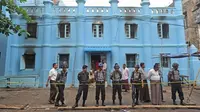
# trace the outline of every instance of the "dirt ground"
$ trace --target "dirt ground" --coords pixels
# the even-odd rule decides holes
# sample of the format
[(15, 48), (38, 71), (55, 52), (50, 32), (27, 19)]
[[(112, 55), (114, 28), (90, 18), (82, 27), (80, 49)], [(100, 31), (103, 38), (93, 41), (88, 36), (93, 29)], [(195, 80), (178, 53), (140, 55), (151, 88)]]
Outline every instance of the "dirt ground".
[[(52, 104), (48, 104), (49, 90), (48, 88), (40, 88), (36, 89), (32, 88), (17, 88), (9, 89), (1, 88), (0, 91), (0, 104), (19, 105), (24, 105), (29, 104), (27, 108), (24, 110), (6, 110), (0, 109), (0, 112), (50, 112), (59, 112)], [(156, 112), (160, 111), (165, 112), (189, 112), (187, 111), (194, 112), (199, 112), (200, 110), (190, 109), (175, 109), (177, 110), (169, 109), (159, 109), (161, 110), (155, 109), (144, 109), (126, 110), (122, 109), (123, 110), (80, 110), (82, 111), (74, 110), (69, 110), (67, 111), (74, 112), (105, 112), (103, 111), (110, 112)], [(75, 97), (77, 92), (77, 88), (66, 88), (65, 91), (65, 98), (67, 106), (72, 106), (74, 103)], [(88, 99), (86, 103), (87, 106), (94, 106), (95, 104), (95, 88), (90, 88), (89, 91), (88, 95)], [(164, 101), (163, 105), (170, 105), (172, 104), (170, 87), (165, 87), (166, 92), (164, 93), (164, 97), (165, 103)], [(197, 105), (200, 105), (200, 90), (194, 90), (192, 94), (191, 101)], [(131, 91), (129, 92), (123, 92), (123, 105), (130, 105), (132, 104), (131, 95)], [(106, 89), (106, 102), (105, 100), (106, 105), (112, 105), (112, 90), (109, 86)], [(189, 91), (188, 88), (184, 88), (184, 94), (186, 100)], [(81, 106), (82, 102), (82, 100), (79, 101), (79, 106)], [(177, 94), (177, 103), (179, 103), (178, 96)], [(116, 104), (118, 104), (118, 100), (116, 100)], [(149, 103), (145, 103), (144, 105), (145, 105)], [(37, 108), (42, 108), (40, 109)]]

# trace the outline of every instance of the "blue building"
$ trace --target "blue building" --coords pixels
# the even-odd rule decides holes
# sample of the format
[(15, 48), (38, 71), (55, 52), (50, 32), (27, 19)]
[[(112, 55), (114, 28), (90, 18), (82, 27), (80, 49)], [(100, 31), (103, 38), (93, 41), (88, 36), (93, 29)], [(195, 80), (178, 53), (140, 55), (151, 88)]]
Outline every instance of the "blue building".
[[(22, 76), (18, 80), (14, 78), (11, 80), (21, 82), (25, 85), (32, 85), (36, 81), (36, 87), (44, 87), (48, 76), (48, 73), (54, 62), (58, 63), (60, 68), (63, 63), (68, 63), (68, 72), (67, 86), (73, 85), (78, 86), (77, 73), (80, 72), (83, 64), (87, 64), (91, 70), (93, 61), (106, 60), (108, 69), (107, 77), (108, 79), (108, 84), (110, 84), (109, 75), (112, 70), (115, 63), (119, 63), (121, 67), (125, 63), (130, 68), (130, 72), (132, 72), (134, 65), (145, 61), (147, 71), (153, 67), (156, 62), (161, 63), (163, 74), (164, 72), (164, 81), (167, 81), (167, 73), (173, 62), (179, 62), (181, 74), (187, 74), (188, 66), (187, 58), (180, 59), (160, 58), (160, 55), (165, 53), (172, 54), (177, 54), (187, 52), (187, 46), (184, 35), (184, 29), (181, 0), (174, 0), (174, 7), (149, 7), (150, 3), (149, 0), (141, 0), (141, 7), (118, 7), (118, 0), (109, 0), (110, 6), (108, 7), (99, 7), (85, 6), (85, 0), (76, 0), (77, 4), (77, 7), (64, 6), (54, 5), (51, 0), (40, 0), (39, 5), (28, 6), (26, 5), (21, 5), (35, 21), (32, 23), (26, 23), (19, 15), (13, 14), (11, 16), (14, 23), (19, 24), (31, 34), (20, 37), (13, 35), (8, 38), (7, 53), (5, 73), (5, 77), (14, 76)], [(194, 74), (189, 78), (194, 80)], [(32, 78), (36, 75), (36, 79)]]
[[(0, 35), (0, 81), (2, 77), (3, 79), (3, 77), (5, 73), (5, 66), (6, 60), (5, 62), (6, 58), (6, 54), (7, 42), (7, 37), (5, 35), (1, 34)], [(6, 14), (5, 7), (2, 7), (1, 10), (4, 14)]]

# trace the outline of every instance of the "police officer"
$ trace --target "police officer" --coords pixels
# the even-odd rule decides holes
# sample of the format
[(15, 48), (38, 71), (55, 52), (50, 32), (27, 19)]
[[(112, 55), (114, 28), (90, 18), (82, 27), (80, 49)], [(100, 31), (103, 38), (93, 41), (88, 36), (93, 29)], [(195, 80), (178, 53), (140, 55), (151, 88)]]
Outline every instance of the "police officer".
[(58, 75), (56, 79), (56, 81), (58, 84), (57, 85), (59, 92), (58, 91), (57, 96), (55, 106), (59, 106), (59, 101), (61, 101), (63, 107), (64, 105), (65, 107), (64, 100), (64, 90), (67, 77), (67, 72), (68, 74), (67, 70), (67, 66), (63, 66), (62, 69), (61, 73), (59, 74)]
[(121, 82), (122, 74), (119, 69), (120, 68), (119, 65), (115, 65), (114, 68), (115, 69), (111, 74), (110, 79), (112, 80), (113, 88), (113, 94), (112, 98), (113, 102), (113, 105), (115, 105), (116, 93), (117, 92), (118, 92), (119, 104), (122, 105), (122, 98), (121, 91), (122, 93)]
[(143, 87), (143, 83), (141, 75), (142, 75), (140, 71), (139, 70), (139, 65), (135, 65), (135, 69), (132, 73), (131, 77), (132, 89), (132, 99), (133, 103), (132, 101), (132, 106), (139, 105), (138, 101), (140, 89), (141, 89), (141, 84)]
[(180, 104), (183, 105), (184, 96), (183, 95), (181, 84), (180, 78), (180, 74), (178, 68), (179, 65), (177, 63), (173, 63), (172, 67), (174, 67), (169, 71), (168, 75), (168, 79), (171, 83), (171, 88), (172, 94), (173, 104), (176, 105), (177, 105), (176, 102), (176, 92), (178, 92), (180, 100)]
[(83, 65), (82, 70), (78, 75), (79, 85), (78, 93), (77, 93), (76, 97), (76, 101), (73, 107), (72, 108), (78, 107), (78, 102), (82, 94), (83, 91), (83, 101), (82, 105), (84, 108), (85, 104), (86, 99), (87, 101), (88, 88), (89, 76), (89, 72), (87, 72), (87, 65)]
[(99, 65), (99, 70), (95, 71), (95, 75), (96, 87), (96, 106), (99, 106), (99, 96), (101, 92), (102, 107), (103, 106), (105, 106), (104, 102), (105, 100), (105, 88), (106, 74), (104, 70), (103, 69), (103, 65), (104, 64), (100, 63), (99, 63), (98, 67)]

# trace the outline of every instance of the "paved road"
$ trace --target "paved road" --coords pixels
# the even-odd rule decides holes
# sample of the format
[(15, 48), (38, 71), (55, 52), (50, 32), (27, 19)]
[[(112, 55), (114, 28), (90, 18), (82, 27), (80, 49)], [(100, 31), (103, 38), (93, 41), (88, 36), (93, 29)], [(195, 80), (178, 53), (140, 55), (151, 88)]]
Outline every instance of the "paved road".
[[(17, 110), (0, 110), (0, 112), (47, 112), (45, 111), (52, 112), (60, 112), (55, 109), (52, 109), (48, 110), (48, 107), (53, 107), (53, 105), (48, 104), (49, 89), (30, 89), (26, 88), (28, 89), (0, 89), (0, 104), (20, 105), (22, 105), (29, 104), (29, 108), (25, 110), (15, 111)], [(178, 109), (174, 110), (170, 109), (163, 109), (159, 110), (155, 109), (139, 109), (135, 110), (125, 110), (127, 111), (119, 110), (95, 110), (87, 111), (89, 110), (73, 111), (72, 110), (69, 112), (107, 112), (111, 111), (116, 112), (155, 112), (159, 111), (166, 112), (189, 112), (187, 111), (194, 112), (199, 112), (200, 110), (188, 110)], [(74, 103), (75, 95), (76, 97), (77, 88), (67, 88), (65, 91), (65, 95), (66, 103), (67, 105), (72, 106)], [(95, 89), (90, 87), (89, 91), (87, 103), (87, 106), (94, 106), (95, 104), (95, 99), (94, 101), (95, 95)], [(165, 87), (166, 93), (164, 93), (164, 99), (167, 101), (162, 105), (171, 105), (172, 103), (171, 99), (170, 88), (169, 87)], [(194, 91), (191, 98), (192, 103), (197, 103), (195, 104), (200, 105), (200, 90), (194, 90)], [(112, 105), (112, 90), (109, 86), (107, 89), (106, 87), (106, 105)], [(132, 101), (131, 100), (131, 92), (125, 93), (123, 91), (123, 104), (126, 105), (130, 105)], [(187, 97), (188, 93), (188, 89), (186, 88), (184, 89), (185, 97)], [(33, 107), (46, 107), (42, 109), (33, 109)], [(78, 102), (81, 106), (82, 101)], [(178, 99), (177, 102), (179, 103)], [(118, 103), (118, 102), (119, 101), (115, 102)]]

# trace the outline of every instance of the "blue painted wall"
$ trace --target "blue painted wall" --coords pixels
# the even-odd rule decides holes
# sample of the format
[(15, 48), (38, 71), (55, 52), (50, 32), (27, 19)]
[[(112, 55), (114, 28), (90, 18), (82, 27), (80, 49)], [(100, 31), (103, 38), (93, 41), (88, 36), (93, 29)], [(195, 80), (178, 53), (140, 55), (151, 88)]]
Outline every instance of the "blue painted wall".
[[(61, 53), (70, 53), (69, 62), (69, 70), (67, 82), (68, 87), (72, 84), (78, 85), (77, 76), (78, 72), (80, 72), (83, 64), (88, 64), (90, 69), (90, 59), (91, 53), (98, 52), (106, 52), (108, 68), (108, 75), (112, 71), (114, 63), (118, 63), (121, 65), (126, 63), (126, 54), (133, 53), (139, 54), (138, 62), (145, 62), (147, 71), (153, 67), (154, 63), (160, 62), (160, 58), (154, 58), (155, 56), (159, 56), (160, 53), (166, 53), (177, 54), (187, 52), (185, 42), (182, 11), (181, 0), (175, 0), (175, 7), (171, 7), (149, 8), (150, 1), (144, 0), (141, 3), (141, 7), (117, 7), (118, 0), (110, 0), (111, 7), (84, 7), (85, 0), (77, 0), (78, 7), (56, 6), (52, 4), (51, 0), (44, 0), (44, 5), (38, 6), (23, 6), (23, 8), (27, 10), (29, 14), (36, 17), (36, 21), (38, 22), (37, 39), (28, 39), (24, 37), (19, 37), (16, 35), (10, 36), (7, 47), (8, 51), (7, 55), (6, 64), (5, 75), (39, 75), (39, 86), (44, 87), (49, 71), (52, 67), (52, 63), (57, 62), (57, 55)], [(24, 52), (29, 49), (32, 49), (36, 54), (35, 70), (20, 70), (20, 59)], [(58, 37), (58, 29), (57, 24), (61, 21), (69, 22), (71, 26), (71, 34), (70, 38), (62, 39)], [(138, 24), (137, 39), (128, 39), (125, 34), (124, 27), (124, 23), (134, 23)], [(169, 39), (162, 39), (158, 37), (157, 28), (157, 22), (164, 22), (169, 24)], [(94, 38), (92, 32), (92, 23), (96, 21), (103, 22), (104, 28), (104, 33), (103, 38)], [(180, 63), (181, 74), (187, 74), (187, 59), (171, 59), (171, 63), (176, 62)], [(26, 29), (26, 22), (20, 17), (16, 15), (12, 15), (13, 22), (20, 24)], [(167, 81), (167, 73), (170, 68), (163, 68), (164, 77), (164, 81)], [(132, 72), (134, 68), (130, 68), (130, 72)], [(110, 83), (109, 77), (108, 82)]]
[[(1, 34), (0, 35), (0, 76), (4, 76), (5, 70), (5, 66), (6, 60), (5, 62), (6, 58), (7, 44), (7, 37), (5, 35)], [(2, 7), (2, 11), (5, 15), (6, 14), (5, 11), (6, 13), (5, 8), (6, 7)]]

